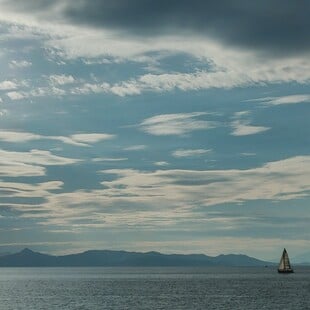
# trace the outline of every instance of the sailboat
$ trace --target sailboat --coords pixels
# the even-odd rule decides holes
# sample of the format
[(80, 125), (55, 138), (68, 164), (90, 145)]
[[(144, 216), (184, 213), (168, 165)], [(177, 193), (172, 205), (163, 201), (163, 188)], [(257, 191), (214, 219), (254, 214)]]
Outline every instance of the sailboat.
[(280, 261), (278, 268), (278, 273), (292, 273), (294, 272), (292, 268), (291, 267), (289, 259), (288, 254), (285, 248), (284, 248)]

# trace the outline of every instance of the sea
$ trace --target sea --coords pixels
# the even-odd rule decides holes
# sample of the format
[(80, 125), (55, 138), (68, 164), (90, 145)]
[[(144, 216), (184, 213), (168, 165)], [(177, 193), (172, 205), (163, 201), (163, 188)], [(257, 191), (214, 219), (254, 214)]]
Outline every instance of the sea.
[(172, 267), (158, 268), (127, 268), (123, 267), (103, 268), (92, 267), (94, 268), (0, 268), (0, 309), (8, 310), (87, 309), (113, 309), (118, 310), (131, 309), (135, 310), (144, 309), (151, 310), (168, 309), (175, 310), (222, 309), (233, 310), (237, 309), (300, 310), (310, 309), (310, 267), (304, 267), (296, 268), (295, 274), (278, 274), (275, 267), (227, 268), (222, 267), (190, 268)]

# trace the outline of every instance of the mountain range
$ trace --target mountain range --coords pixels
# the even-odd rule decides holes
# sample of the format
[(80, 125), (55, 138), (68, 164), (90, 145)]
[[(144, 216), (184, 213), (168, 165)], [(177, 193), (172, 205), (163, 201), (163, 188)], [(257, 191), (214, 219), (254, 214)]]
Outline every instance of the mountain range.
[(102, 266), (107, 267), (120, 266), (133, 267), (178, 266), (186, 266), (190, 267), (199, 266), (260, 266), (273, 265), (273, 263), (264, 261), (244, 255), (238, 254), (221, 255), (213, 257), (202, 254), (163, 254), (155, 251), (145, 253), (121, 251), (103, 250), (91, 250), (81, 253), (58, 256), (43, 254), (26, 248), (18, 253), (0, 256), (0, 267), (71, 267)]

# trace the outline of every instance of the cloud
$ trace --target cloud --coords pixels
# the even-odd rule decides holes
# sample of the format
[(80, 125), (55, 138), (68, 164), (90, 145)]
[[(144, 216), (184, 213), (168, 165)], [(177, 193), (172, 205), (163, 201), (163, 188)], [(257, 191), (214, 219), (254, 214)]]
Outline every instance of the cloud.
[(16, 152), (10, 151), (0, 150), (0, 159), (3, 164), (8, 163), (19, 163), (39, 165), (44, 165), (42, 166), (51, 165), (64, 165), (73, 164), (78, 162), (81, 160), (58, 156), (51, 154), (51, 152), (43, 150), (35, 150), (35, 149), (28, 152)]
[(172, 156), (177, 157), (175, 158), (184, 157), (188, 157), (199, 156), (210, 152), (212, 150), (202, 149), (191, 149), (183, 150), (185, 149), (181, 149), (177, 150), (176, 149), (173, 153), (172, 151)]
[(51, 140), (60, 141), (66, 144), (74, 145), (78, 146), (87, 147), (91, 145), (89, 144), (95, 143), (106, 140), (114, 139), (116, 136), (112, 134), (100, 133), (93, 133), (75, 134), (67, 137), (63, 136), (47, 136), (26, 132), (4, 131), (0, 131), (0, 141), (3, 141), (13, 143), (23, 143), (36, 140)]
[[(71, 90), (71, 94), (109, 93), (123, 97), (126, 96), (139, 95), (145, 92), (166, 92), (175, 90), (188, 91), (194, 91), (215, 88), (229, 89), (238, 87), (261, 86), (267, 83), (273, 84), (295, 82), (302, 84), (309, 83), (310, 79), (310, 75), (308, 70), (310, 70), (310, 63), (306, 63), (302, 59), (293, 61), (291, 60), (279, 61), (275, 64), (268, 60), (263, 63), (258, 59), (253, 59), (242, 62), (242, 56), (236, 61), (224, 59), (220, 59), (214, 54), (209, 54), (210, 58), (215, 65), (214, 70), (201, 70), (189, 73), (175, 72), (171, 73), (153, 74), (150, 73), (133, 78), (126, 81), (122, 81), (112, 84), (106, 82), (94, 84), (88, 83), (76, 87)], [(228, 54), (226, 58), (231, 58)], [(220, 52), (222, 55), (226, 52)], [(201, 55), (202, 58), (207, 55)]]
[(254, 126), (249, 124), (249, 121), (245, 120), (235, 120), (237, 121), (233, 121), (231, 125), (233, 129), (231, 135), (236, 136), (242, 136), (258, 134), (264, 132), (271, 129), (269, 128), (271, 127), (258, 126)]
[(310, 95), (308, 94), (303, 94), (301, 95), (294, 95), (275, 97), (269, 97), (261, 98), (250, 100), (251, 101), (258, 101), (268, 105), (277, 105), (296, 104), (301, 103), (310, 102)]
[(270, 129), (269, 127), (260, 126), (256, 126), (250, 125), (250, 121), (251, 120), (247, 119), (250, 115), (250, 111), (239, 111), (241, 112), (236, 112), (233, 117), (235, 120), (231, 123), (231, 127), (233, 128), (231, 135), (236, 136), (242, 136), (258, 134), (266, 131)]
[(157, 161), (159, 162), (155, 162), (154, 165), (159, 166), (167, 166), (170, 164), (168, 162), (164, 161)]
[(306, 197), (309, 195), (310, 185), (308, 178), (310, 171), (310, 156), (298, 156), (282, 160), (268, 163), (260, 167), (256, 168), (240, 170), (236, 169), (226, 170), (208, 170), (204, 171), (182, 170), (166, 170), (150, 172), (146, 172), (129, 169), (118, 169), (102, 171), (104, 173), (115, 174), (115, 180), (101, 182), (106, 188), (103, 193), (107, 198), (119, 200), (140, 202), (148, 205), (182, 206), (186, 205), (191, 206), (208, 206), (226, 203), (236, 203), (251, 200), (267, 199), (268, 200), (288, 200), (301, 197)]
[(32, 150), (28, 152), (17, 152), (2, 150), (0, 150), (0, 176), (18, 177), (23, 176), (45, 176), (45, 170), (44, 166), (49, 166), (68, 165), (77, 163), (81, 160), (58, 156), (52, 154), (48, 151), (38, 150)]
[[(170, 56), (181, 55), (186, 55), (200, 61), (203, 65), (192, 72), (164, 72), (160, 74), (149, 73), (138, 76), (132, 76), (122, 81), (110, 81), (86, 82), (77, 77), (70, 90), (67, 83), (57, 86), (66, 86), (64, 90), (51, 83), (48, 87), (46, 85), (30, 86), (26, 89), (12, 91), (7, 94), (13, 100), (20, 100), (26, 98), (45, 96), (54, 96), (108, 93), (120, 96), (139, 95), (145, 92), (166, 92), (175, 90), (190, 91), (214, 88), (221, 88), (228, 89), (238, 87), (258, 86), (267, 84), (292, 83), (308, 84), (310, 80), (310, 62), (307, 54), (291, 55), (275, 58), (269, 55), (262, 56), (255, 50), (247, 50), (238, 48), (232, 45), (226, 45), (210, 35), (202, 37), (196, 34), (188, 35), (181, 33), (143, 38), (136, 36), (127, 36), (123, 33), (104, 29), (91, 29), (80, 25), (52, 24), (47, 20), (36, 23), (34, 19), (24, 18), (18, 18), (14, 15), (9, 19), (10, 14), (0, 15), (0, 20), (6, 18), (9, 23), (13, 21), (19, 24), (24, 34), (35, 34), (37, 42), (50, 53), (49, 57), (55, 59), (82, 59), (89, 61), (107, 58), (112, 62), (119, 62), (129, 61), (144, 62), (148, 65), (158, 60), (158, 54), (163, 53)], [(72, 81), (69, 75), (65, 75), (64, 81)], [(60, 75), (55, 75), (60, 82)], [(208, 69), (205, 68), (208, 63)]]
[(22, 132), (4, 131), (0, 131), (0, 141), (10, 142), (15, 143), (22, 142), (26, 142), (34, 140), (41, 139), (42, 136), (35, 134), (26, 132)]
[[(210, 71), (202, 70), (189, 73), (183, 73), (179, 72), (158, 74), (147, 74), (134, 78), (112, 84), (105, 82), (97, 84), (88, 84), (84, 86), (73, 89), (71, 93), (111, 93), (119, 96), (138, 95), (145, 92), (166, 92), (175, 90), (188, 91), (194, 91), (215, 88), (220, 88), (229, 89), (237, 87), (259, 86), (268, 83), (285, 83), (294, 82), (304, 84), (310, 82), (310, 63), (306, 62), (302, 59), (293, 61), (288, 59), (282, 62), (273, 63), (270, 60), (263, 63), (258, 59), (253, 58), (248, 60), (240, 54), (238, 59), (231, 58), (229, 54), (225, 56), (225, 52), (219, 51), (223, 58), (214, 54), (215, 50), (209, 54), (197, 56), (200, 57), (206, 57), (206, 61), (211, 60), (214, 64), (214, 68)], [(243, 63), (240, 59), (244, 59)]]
[(27, 95), (21, 92), (15, 91), (10, 91), (12, 92), (8, 92), (6, 95), (12, 100), (20, 100), (28, 97), (27, 96)]
[[(30, 184), (21, 182), (5, 182), (0, 180), (1, 196), (0, 208), (4, 207), (9, 210), (15, 210), (15, 217), (19, 219), (18, 222), (18, 229), (22, 230), (25, 222), (24, 220), (19, 220), (23, 217), (28, 217), (29, 214), (32, 214), (32, 218), (43, 218), (48, 217), (49, 210), (44, 210), (41, 205), (49, 196), (54, 195), (56, 190), (62, 190), (63, 185), (63, 181), (51, 181), (38, 183), (34, 183)], [(18, 176), (37, 176), (34, 174), (24, 174), (26, 175), (19, 174)], [(20, 166), (21, 170), (25, 172), (25, 166)], [(33, 166), (33, 168), (41, 168), (37, 166)], [(1, 170), (1, 164), (0, 167)]]
[[(131, 169), (113, 169), (100, 171), (104, 177), (109, 174), (109, 178), (101, 182), (102, 188), (90, 190), (78, 190), (71, 192), (52, 193), (44, 195), (45, 201), (35, 206), (26, 206), (20, 203), (12, 204), (12, 208), (24, 212), (23, 217), (32, 218), (38, 218), (41, 225), (53, 225), (53, 227), (66, 227), (84, 229), (110, 227), (123, 229), (131, 227), (145, 229), (157, 229), (161, 227), (172, 229), (179, 224), (192, 230), (191, 222), (210, 225), (215, 224), (217, 229), (221, 229), (219, 223), (225, 224), (225, 229), (235, 229), (236, 219), (224, 215), (214, 216), (206, 216), (207, 207), (217, 205), (242, 203), (246, 201), (265, 200), (277, 201), (308, 197), (310, 190), (309, 176), (310, 170), (310, 156), (297, 156), (278, 161), (268, 163), (259, 167), (248, 169), (206, 170), (169, 170), (143, 171)], [(15, 195), (28, 195), (27, 192)], [(62, 186), (59, 182), (53, 186)], [(13, 195), (11, 191), (6, 195)]]
[(17, 83), (13, 81), (6, 80), (1, 82), (0, 83), (0, 90), (10, 90), (15, 89), (19, 86), (18, 85)]
[(138, 151), (146, 149), (148, 147), (145, 145), (134, 145), (124, 148), (125, 151)]
[(26, 68), (32, 66), (32, 63), (28, 61), (24, 60), (19, 61), (15, 60), (13, 60), (9, 63), (9, 67), (13, 69), (18, 68), (18, 69), (22, 68)]
[(71, 75), (67, 75), (63, 74), (61, 75), (51, 75), (50, 74), (49, 79), (51, 83), (51, 84), (56, 86), (58, 85), (62, 85), (71, 84), (75, 82), (75, 80), (73, 76)]
[(194, 112), (192, 113), (164, 114), (151, 117), (144, 120), (139, 126), (141, 130), (145, 132), (150, 134), (159, 136), (164, 135), (184, 135), (189, 133), (193, 131), (200, 130), (210, 129), (216, 127), (217, 123), (212, 121), (201, 120), (197, 118), (207, 115), (209, 113), (203, 112)]
[(92, 161), (95, 162), (112, 162), (125, 161), (129, 159), (127, 158), (110, 158), (104, 157), (101, 157), (97, 158), (93, 158)]
[(82, 134), (75, 134), (70, 136), (70, 138), (77, 142), (86, 143), (95, 143), (106, 140), (114, 139), (115, 137), (115, 135), (102, 133), (86, 133)]
[(265, 0), (245, 4), (243, 1), (233, 1), (224, 0), (219, 2), (198, 0), (193, 0), (190, 4), (185, 0), (174, 0), (166, 2), (154, 2), (150, 0), (132, 0), (129, 6), (127, 1), (121, 0), (115, 0), (112, 5), (106, 1), (94, 0), (90, 2), (85, 0), (47, 1), (26, 1), (4, 2), (3, 9), (9, 9), (16, 12), (27, 12), (42, 20), (47, 19), (53, 21), (57, 15), (58, 21), (66, 21), (73, 24), (91, 26), (98, 29), (102, 28), (123, 32), (127, 35), (153, 36), (183, 32), (189, 35), (194, 34), (203, 36), (215, 37), (226, 44), (244, 47), (250, 49), (271, 51), (275, 54), (291, 53), (298, 54), (310, 49), (307, 30), (310, 26), (309, 19), (307, 13), (310, 9), (309, 1), (301, 0), (298, 6), (288, 0), (276, 0), (272, 2)]
[(7, 96), (12, 100), (20, 100), (35, 97), (58, 96), (56, 97), (58, 97), (62, 96), (66, 94), (66, 91), (57, 87), (53, 86), (54, 87), (41, 87), (26, 89), (18, 91), (11, 91), (6, 93)]
[(109, 92), (110, 86), (111, 88), (110, 84), (109, 84), (105, 82), (97, 84), (85, 83), (81, 85), (76, 86), (76, 87), (71, 89), (70, 92), (73, 94), (78, 94), (76, 95), (83, 94), (89, 94), (94, 93), (96, 94), (101, 93), (105, 93)]
[[(0, 109), (0, 117), (2, 117), (8, 114), (8, 110), (6, 109)], [(0, 102), (1, 104), (1, 100)]]
[[(0, 185), (2, 192), (1, 194), (2, 198), (12, 197), (27, 198), (35, 198), (35, 197), (39, 198), (44, 197), (49, 194), (49, 191), (62, 189), (63, 182), (59, 181), (52, 181), (40, 183), (32, 184), (25, 183), (19, 182), (6, 182), (0, 181)], [(33, 206), (29, 205), (29, 208), (36, 208)]]
[(253, 48), (267, 48), (279, 51), (284, 48), (297, 53), (299, 48), (302, 50), (310, 48), (306, 29), (310, 28), (310, 23), (306, 13), (310, 9), (309, 2), (303, 1), (298, 7), (289, 1), (275, 1), (272, 5), (266, 0), (245, 5), (244, 2), (233, 2), (226, 0), (219, 2), (195, 0), (189, 4), (187, 0), (171, 1), (164, 3), (156, 4), (151, 1), (135, 0), (128, 6), (126, 1), (119, 0), (114, 2), (113, 6), (101, 1), (95, 1), (91, 4), (85, 0), (81, 0), (78, 5), (70, 3), (65, 10), (65, 14), (74, 21), (78, 23), (83, 22), (87, 24), (112, 28), (117, 28), (126, 31), (130, 30), (136, 33), (156, 34), (160, 32), (172, 32), (188, 30), (204, 35), (215, 36), (230, 43)]
[(46, 171), (44, 167), (40, 166), (26, 164), (19, 162), (14, 161), (12, 162), (6, 162), (0, 161), (0, 176), (13, 177), (15, 177), (44, 176)]

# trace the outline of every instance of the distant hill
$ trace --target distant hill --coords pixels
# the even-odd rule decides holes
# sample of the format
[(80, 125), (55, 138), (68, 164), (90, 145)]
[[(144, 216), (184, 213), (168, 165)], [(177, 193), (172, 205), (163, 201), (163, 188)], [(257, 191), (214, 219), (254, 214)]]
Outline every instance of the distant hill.
[(273, 265), (273, 263), (268, 262), (260, 260), (255, 258), (240, 254), (233, 254), (223, 255), (223, 254), (213, 258), (216, 263), (216, 264), (220, 265), (235, 266), (260, 266)]
[(244, 255), (238, 255), (234, 254), (228, 255), (221, 255), (214, 257), (201, 254), (191, 254), (187, 255), (181, 254), (164, 254), (157, 252), (149, 252), (143, 253), (122, 251), (100, 250), (92, 250), (81, 253), (61, 256), (56, 256), (39, 253), (26, 248), (20, 252), (0, 257), (0, 267), (62, 267), (103, 266), (107, 267), (120, 266), (146, 267), (165, 266), (186, 266), (191, 267), (198, 266), (259, 266), (272, 265), (272, 263), (260, 260)]

